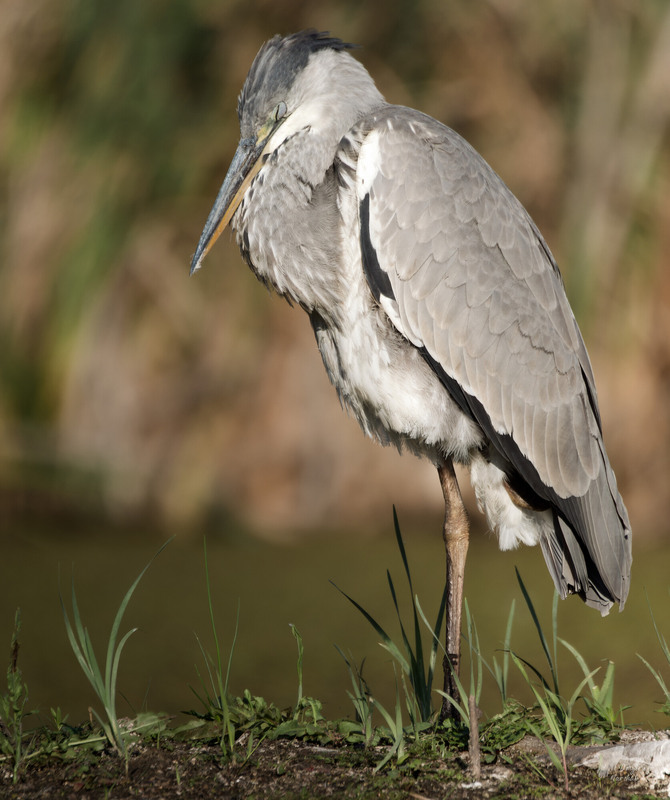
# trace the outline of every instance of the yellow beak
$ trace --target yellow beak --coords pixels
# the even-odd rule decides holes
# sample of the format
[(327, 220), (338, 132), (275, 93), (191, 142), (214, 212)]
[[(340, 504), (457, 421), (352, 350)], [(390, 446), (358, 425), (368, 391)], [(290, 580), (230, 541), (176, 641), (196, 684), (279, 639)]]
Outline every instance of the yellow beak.
[(250, 138), (240, 140), (237, 149), (213, 207), (210, 212), (191, 263), (190, 273), (192, 274), (200, 268), (203, 260), (230, 221), (242, 200), (249, 186), (264, 164), (267, 153), (266, 146), (270, 137), (266, 135), (260, 141)]

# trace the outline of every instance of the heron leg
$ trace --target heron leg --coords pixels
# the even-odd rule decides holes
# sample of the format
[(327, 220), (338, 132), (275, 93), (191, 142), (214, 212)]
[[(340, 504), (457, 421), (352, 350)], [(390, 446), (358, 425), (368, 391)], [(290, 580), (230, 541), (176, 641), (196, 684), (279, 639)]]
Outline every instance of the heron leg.
[[(446, 612), (446, 653), (443, 664), (444, 674), (444, 692), (454, 698), (458, 696), (454, 674), (459, 675), (462, 603), (465, 566), (469, 539), (469, 522), (455, 474), (452, 459), (447, 459), (437, 467), (445, 503), (445, 514), (443, 534), (446, 552), (447, 607)], [(452, 704), (444, 697), (442, 704), (440, 719), (454, 716), (456, 712)]]

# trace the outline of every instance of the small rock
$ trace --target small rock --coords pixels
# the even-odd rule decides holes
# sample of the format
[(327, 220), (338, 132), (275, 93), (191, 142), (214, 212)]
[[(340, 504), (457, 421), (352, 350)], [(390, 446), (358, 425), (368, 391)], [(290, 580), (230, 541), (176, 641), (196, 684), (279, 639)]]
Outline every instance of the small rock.
[(622, 744), (600, 749), (585, 756), (580, 763), (580, 765), (597, 769), (600, 776), (609, 775), (615, 772), (623, 772), (632, 774), (639, 782), (666, 785), (670, 788), (670, 740), (665, 739), (660, 741), (651, 741)]
[(514, 772), (510, 768), (500, 765), (496, 765), (491, 771), (488, 776), (493, 780), (500, 782), (511, 780), (514, 776)]

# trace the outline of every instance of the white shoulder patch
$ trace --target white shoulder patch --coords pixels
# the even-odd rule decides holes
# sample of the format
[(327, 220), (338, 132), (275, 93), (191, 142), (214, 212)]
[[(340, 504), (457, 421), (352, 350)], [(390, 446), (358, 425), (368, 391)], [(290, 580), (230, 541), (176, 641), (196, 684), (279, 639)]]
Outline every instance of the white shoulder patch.
[(356, 176), (357, 184), (357, 191), (359, 202), (370, 192), (370, 188), (380, 170), (381, 160), (381, 154), (379, 144), (380, 133), (376, 130), (372, 130), (365, 139), (361, 147), (358, 159)]
[(404, 325), (396, 300), (388, 297), (382, 294), (379, 302), (382, 308), (396, 329), (417, 348), (422, 348), (424, 344), (420, 337), (415, 335)]

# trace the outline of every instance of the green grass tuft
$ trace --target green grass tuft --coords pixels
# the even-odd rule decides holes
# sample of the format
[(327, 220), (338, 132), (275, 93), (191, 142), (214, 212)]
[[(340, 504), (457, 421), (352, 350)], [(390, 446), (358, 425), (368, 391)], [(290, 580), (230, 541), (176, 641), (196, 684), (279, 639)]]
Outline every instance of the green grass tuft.
[(137, 629), (133, 628), (118, 639), (120, 626), (127, 607), (140, 581), (149, 567), (171, 540), (167, 540), (159, 549), (147, 565), (143, 569), (125, 594), (114, 619), (108, 640), (104, 673), (100, 668), (88, 630), (83, 624), (77, 601), (73, 579), (71, 587), (72, 623), (59, 589), (59, 596), (68, 638), (76, 659), (103, 707), (103, 715), (92, 708), (93, 714), (101, 726), (107, 741), (120, 756), (124, 758), (127, 772), (128, 760), (127, 738), (132, 732), (123, 727), (117, 715), (116, 704), (118, 671), (122, 653), (126, 643)]

